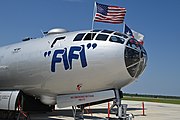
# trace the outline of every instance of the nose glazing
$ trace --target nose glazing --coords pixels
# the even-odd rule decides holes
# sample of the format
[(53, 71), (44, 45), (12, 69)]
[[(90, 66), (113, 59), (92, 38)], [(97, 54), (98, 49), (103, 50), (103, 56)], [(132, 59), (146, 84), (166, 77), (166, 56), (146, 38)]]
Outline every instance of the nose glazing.
[(128, 71), (131, 76), (132, 77), (137, 78), (144, 70), (146, 66), (147, 60), (147, 54), (143, 46), (136, 40), (132, 38), (126, 43), (125, 54), (124, 53), (125, 57), (125, 63)]

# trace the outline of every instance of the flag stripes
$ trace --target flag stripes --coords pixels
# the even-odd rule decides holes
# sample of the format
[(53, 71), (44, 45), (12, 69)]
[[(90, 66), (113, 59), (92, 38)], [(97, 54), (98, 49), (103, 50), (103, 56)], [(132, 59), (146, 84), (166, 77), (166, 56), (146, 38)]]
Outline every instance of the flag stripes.
[(123, 23), (125, 17), (126, 11), (126, 9), (121, 7), (115, 6), (110, 6), (102, 4), (96, 3), (97, 9), (97, 11), (94, 18), (94, 21), (99, 22), (111, 23), (115, 24), (119, 24)]

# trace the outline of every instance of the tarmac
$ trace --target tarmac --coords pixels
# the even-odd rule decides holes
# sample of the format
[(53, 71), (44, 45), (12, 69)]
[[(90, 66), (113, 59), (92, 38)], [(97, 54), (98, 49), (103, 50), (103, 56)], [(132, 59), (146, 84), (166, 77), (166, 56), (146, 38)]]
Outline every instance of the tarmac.
[[(127, 114), (132, 113), (134, 116), (133, 120), (175, 120), (180, 120), (180, 105), (168, 104), (160, 103), (144, 102), (145, 107), (145, 111), (144, 114), (146, 115), (143, 115), (142, 104), (142, 102), (134, 101), (122, 101), (122, 104), (128, 104)], [(61, 109), (56, 108), (56, 111), (49, 113), (36, 113), (30, 114), (30, 116), (31, 120), (74, 120), (73, 116), (72, 109), (73, 108), (70, 107)], [(108, 103), (104, 103), (104, 104), (95, 105), (95, 106), (86, 107), (84, 116), (84, 120), (107, 120), (108, 114), (108, 109), (107, 111), (108, 105)], [(110, 118), (111, 118), (114, 120), (116, 117), (114, 113), (110, 114)], [(77, 111), (77, 115), (81, 112)]]

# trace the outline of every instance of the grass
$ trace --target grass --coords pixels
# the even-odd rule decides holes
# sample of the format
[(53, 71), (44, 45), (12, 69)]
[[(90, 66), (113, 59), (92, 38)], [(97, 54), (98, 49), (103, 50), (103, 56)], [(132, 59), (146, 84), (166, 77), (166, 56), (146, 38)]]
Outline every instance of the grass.
[(123, 100), (139, 101), (152, 102), (162, 103), (175, 104), (179, 104), (180, 106), (180, 99), (176, 99), (164, 98), (159, 98), (145, 97), (140, 97), (128, 96), (124, 96)]

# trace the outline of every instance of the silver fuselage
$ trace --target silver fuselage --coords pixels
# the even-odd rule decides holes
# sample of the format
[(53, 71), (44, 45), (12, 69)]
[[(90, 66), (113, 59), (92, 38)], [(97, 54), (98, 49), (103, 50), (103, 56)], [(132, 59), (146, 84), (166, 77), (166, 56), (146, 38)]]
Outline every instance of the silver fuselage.
[[(97, 35), (102, 31), (97, 32), (93, 40), (87, 40), (73, 41), (76, 35), (80, 33), (88, 34), (91, 31), (78, 31), (76, 32), (69, 32), (65, 33), (48, 35), (44, 37), (35, 39), (3, 47), (0, 48), (0, 89), (18, 89), (32, 95), (39, 96), (43, 95), (54, 96), (61, 94), (79, 93), (90, 92), (109, 89), (121, 88), (135, 80), (138, 76), (134, 75), (130, 75), (127, 69), (128, 67), (125, 61), (126, 54), (125, 50), (127, 46), (127, 43), (130, 37), (124, 38), (124, 43), (120, 43), (109, 41), (110, 37), (114, 35), (114, 33), (102, 33), (109, 36), (106, 41), (96, 40)], [(63, 40), (53, 41), (57, 38), (64, 38)], [(85, 53), (81, 53), (82, 50), (78, 50), (79, 47), (84, 50)], [(143, 66), (145, 66), (145, 59), (143, 55)], [(55, 51), (60, 53), (55, 55)], [(84, 54), (86, 58), (82, 58)], [(81, 63), (85, 60), (86, 63)], [(61, 53), (62, 50), (65, 53)], [(67, 56), (61, 56), (66, 54)], [(68, 60), (64, 59), (67, 58)]]

